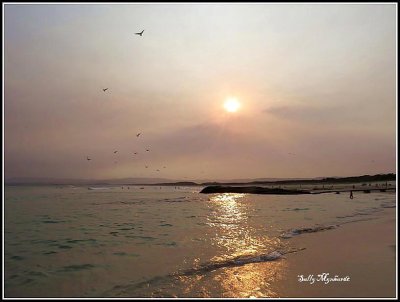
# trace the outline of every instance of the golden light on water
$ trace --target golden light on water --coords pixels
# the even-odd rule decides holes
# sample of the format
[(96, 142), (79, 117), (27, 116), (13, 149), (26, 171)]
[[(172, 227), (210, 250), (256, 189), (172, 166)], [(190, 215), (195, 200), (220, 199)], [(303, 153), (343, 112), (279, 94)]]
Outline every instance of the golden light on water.
[(209, 199), (212, 204), (213, 210), (207, 218), (208, 225), (215, 229), (215, 236), (213, 239), (214, 243), (223, 250), (226, 250), (224, 254), (216, 256), (211, 260), (223, 260), (230, 257), (234, 257), (264, 252), (266, 248), (280, 244), (273, 239), (266, 236), (261, 236), (249, 223), (248, 203), (244, 201), (246, 194), (230, 193), (224, 193), (213, 196)]
[[(263, 232), (254, 228), (251, 224), (250, 212), (253, 206), (246, 194), (225, 193), (215, 195), (210, 198), (208, 204), (210, 213), (207, 217), (207, 224), (211, 229), (213, 247), (218, 251), (217, 255), (209, 260), (216, 263), (223, 262), (236, 257), (251, 255), (259, 255), (276, 247), (279, 243), (270, 238)], [(249, 298), (278, 297), (278, 294), (273, 286), (273, 282), (281, 280), (287, 266), (283, 260), (253, 263), (237, 266), (225, 266), (202, 274), (190, 276), (180, 276), (176, 282), (185, 284), (186, 290), (183, 295), (197, 293), (196, 297)]]
[(244, 228), (245, 222), (247, 218), (245, 209), (243, 204), (237, 202), (246, 195), (245, 194), (227, 193), (219, 194), (210, 198), (210, 202), (214, 205), (214, 210), (207, 219), (209, 225), (216, 228), (217, 232), (213, 240), (216, 245), (226, 250), (225, 254), (214, 257), (212, 260), (222, 260), (230, 256), (239, 256), (254, 251), (255, 242), (251, 242), (252, 238), (247, 235), (248, 231), (248, 228)]
[(272, 285), (274, 282), (278, 282), (284, 278), (284, 273), (287, 266), (285, 262), (281, 261), (273, 261), (275, 262), (255, 263), (242, 266), (222, 268), (208, 273), (204, 275), (182, 276), (178, 277), (175, 281), (179, 287), (184, 288), (182, 297), (194, 297), (209, 298), (213, 297), (230, 298), (262, 298), (279, 297), (278, 293)]
[(224, 103), (224, 109), (228, 112), (233, 113), (239, 110), (240, 106), (240, 105), (239, 101), (235, 98), (231, 97), (232, 98), (228, 98)]
[[(264, 229), (260, 229), (252, 218), (254, 207), (254, 200), (247, 194), (224, 193), (212, 195), (207, 202), (207, 214), (206, 219), (211, 240), (210, 245), (206, 246), (207, 251), (201, 251), (201, 246), (197, 252), (206, 254), (200, 259), (196, 257), (187, 273), (178, 274), (169, 278), (157, 278), (152, 286), (156, 289), (152, 293), (152, 297), (209, 298), (215, 297), (226, 298), (263, 298), (278, 297), (281, 290), (279, 283), (283, 280), (287, 272), (287, 262), (281, 260), (261, 262), (249, 262), (245, 264), (232, 265), (232, 259), (238, 257), (243, 259), (255, 257), (272, 252), (282, 245), (280, 240), (269, 236)], [(223, 264), (227, 264), (213, 266), (213, 264)]]
[[(209, 201), (211, 210), (210, 215), (207, 217), (208, 225), (214, 229), (215, 235), (213, 239), (213, 243), (221, 252), (211, 259), (213, 261), (222, 261), (236, 257), (251, 255), (257, 255), (270, 252), (276, 248), (281, 243), (267, 236), (264, 232), (254, 228), (251, 223), (249, 203), (253, 201), (247, 199), (247, 194), (224, 193), (212, 196)], [(281, 278), (285, 267), (283, 262), (278, 260), (269, 262), (253, 263), (237, 267), (228, 267), (219, 269), (212, 273), (210, 279), (219, 284), (219, 289), (222, 293), (222, 297), (239, 297), (243, 298), (256, 297), (276, 297), (277, 293), (271, 288), (271, 283)]]
[(271, 284), (283, 278), (283, 273), (286, 267), (285, 262), (279, 261), (272, 262), (268, 262), (249, 264), (244, 266), (227, 268), (222, 271), (219, 275), (214, 277), (214, 280), (219, 281), (222, 288), (229, 289), (223, 292), (223, 297), (252, 298), (279, 297), (278, 293), (272, 288)]

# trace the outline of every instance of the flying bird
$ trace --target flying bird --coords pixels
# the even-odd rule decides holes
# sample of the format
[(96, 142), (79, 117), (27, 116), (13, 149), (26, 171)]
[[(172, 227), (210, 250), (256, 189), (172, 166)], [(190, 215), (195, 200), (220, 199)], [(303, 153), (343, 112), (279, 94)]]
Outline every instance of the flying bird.
[(135, 156), (137, 153), (138, 152), (134, 152)]
[(142, 35), (144, 31), (143, 29), (140, 33), (134, 33), (137, 35), (143, 36)]
[(146, 149), (147, 152), (149, 152), (149, 149)]
[(160, 170), (159, 169), (155, 170), (159, 172)]
[(88, 161), (91, 160), (87, 155), (87, 159)]
[(139, 133), (135, 136), (139, 137), (141, 134), (142, 133)]
[(102, 89), (104, 93), (107, 89), (108, 91), (108, 88), (104, 88), (105, 89)]
[(112, 153), (117, 153), (118, 151), (117, 150)]

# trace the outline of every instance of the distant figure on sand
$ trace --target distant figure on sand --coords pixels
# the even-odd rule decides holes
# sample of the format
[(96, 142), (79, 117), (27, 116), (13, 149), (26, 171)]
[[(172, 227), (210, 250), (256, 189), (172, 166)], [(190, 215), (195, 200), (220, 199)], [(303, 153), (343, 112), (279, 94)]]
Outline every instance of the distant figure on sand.
[(353, 199), (353, 193), (354, 192), (350, 191), (350, 199)]

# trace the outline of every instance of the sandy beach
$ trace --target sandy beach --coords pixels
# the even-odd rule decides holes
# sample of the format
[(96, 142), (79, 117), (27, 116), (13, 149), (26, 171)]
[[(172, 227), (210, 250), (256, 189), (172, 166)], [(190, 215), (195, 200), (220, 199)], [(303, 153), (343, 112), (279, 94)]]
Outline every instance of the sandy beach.
[[(395, 208), (389, 208), (377, 214), (376, 219), (354, 222), (342, 225), (336, 229), (316, 233), (304, 234), (290, 239), (291, 245), (306, 248), (306, 250), (288, 255), (284, 261), (287, 262), (285, 275), (273, 287), (279, 297), (388, 297), (396, 297), (396, 215)], [(339, 277), (349, 277), (349, 281), (324, 282), (328, 280), (318, 275), (328, 273), (328, 278)], [(304, 281), (300, 282), (301, 274)]]

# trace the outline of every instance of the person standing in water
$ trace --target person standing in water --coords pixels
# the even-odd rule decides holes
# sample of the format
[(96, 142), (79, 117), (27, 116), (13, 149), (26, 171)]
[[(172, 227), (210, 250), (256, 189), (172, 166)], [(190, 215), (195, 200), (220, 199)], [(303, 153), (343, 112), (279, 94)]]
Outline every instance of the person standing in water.
[(354, 192), (350, 191), (350, 199), (353, 199), (353, 193)]

